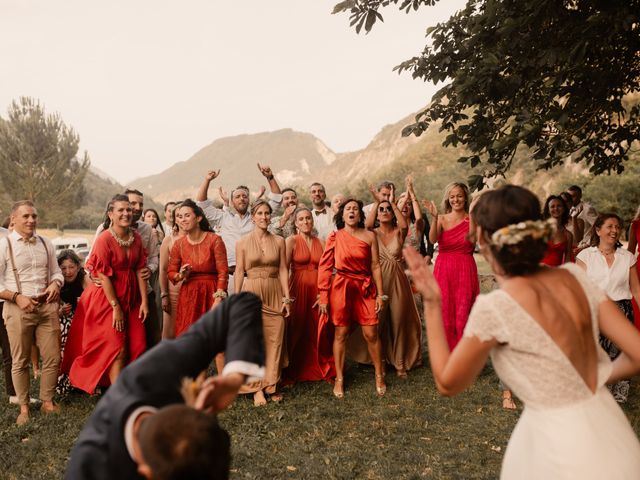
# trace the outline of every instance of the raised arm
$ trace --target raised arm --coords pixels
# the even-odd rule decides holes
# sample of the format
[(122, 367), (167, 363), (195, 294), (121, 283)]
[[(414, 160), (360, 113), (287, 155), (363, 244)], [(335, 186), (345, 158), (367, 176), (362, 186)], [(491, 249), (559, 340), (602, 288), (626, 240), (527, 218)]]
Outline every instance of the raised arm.
[(373, 200), (372, 208), (371, 208), (366, 216), (365, 221), (365, 228), (371, 231), (373, 231), (375, 227), (375, 222), (377, 218), (378, 211), (378, 207), (381, 199), (378, 193), (373, 185), (370, 183), (368, 188)]
[(429, 242), (434, 244), (437, 242), (440, 232), (441, 228), (439, 220), (439, 216), (437, 208), (433, 201), (424, 200), (423, 205), (432, 218), (430, 224), (429, 234), (428, 236)]
[(196, 201), (204, 201), (208, 199), (208, 191), (210, 184), (213, 180), (219, 176), (221, 170), (211, 170), (206, 173), (204, 178), (196, 194)]
[(263, 176), (267, 179), (271, 192), (275, 194), (280, 194), (281, 192), (280, 186), (276, 180), (274, 175), (270, 167), (266, 165), (262, 165), (258, 162), (257, 166)]
[(427, 336), (429, 357), (432, 371), (438, 389), (444, 396), (452, 396), (462, 392), (474, 381), (486, 363), (490, 350), (499, 343), (494, 338), (484, 342), (474, 336), (464, 336), (454, 350), (450, 352), (442, 322), (441, 293), (438, 284), (431, 271), (426, 265), (419, 254), (412, 248), (408, 247), (403, 250), (404, 257), (410, 270), (412, 280), (415, 287), (422, 295)]

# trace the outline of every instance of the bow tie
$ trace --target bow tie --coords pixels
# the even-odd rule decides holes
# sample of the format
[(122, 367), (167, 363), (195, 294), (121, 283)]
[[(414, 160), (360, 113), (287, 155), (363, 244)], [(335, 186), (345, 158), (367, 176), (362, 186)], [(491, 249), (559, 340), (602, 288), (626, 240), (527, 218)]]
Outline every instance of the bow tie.
[(319, 215), (325, 214), (327, 213), (326, 208), (325, 209), (318, 211), (319, 210), (314, 210), (315, 217), (316, 216), (320, 216)]
[(36, 244), (36, 237), (34, 236), (31, 237), (27, 239), (24, 239), (22, 236), (21, 239), (24, 243), (32, 244)]

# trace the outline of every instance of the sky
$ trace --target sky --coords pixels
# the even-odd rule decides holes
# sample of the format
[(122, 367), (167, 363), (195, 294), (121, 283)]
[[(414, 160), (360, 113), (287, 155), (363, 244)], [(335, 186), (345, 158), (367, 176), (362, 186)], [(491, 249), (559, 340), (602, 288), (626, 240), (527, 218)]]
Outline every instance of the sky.
[(0, 0), (0, 116), (5, 117), (12, 100), (24, 95), (39, 99), (48, 112), (56, 112), (80, 135), (80, 150), (88, 152), (93, 165), (123, 183), (160, 172), (177, 162), (184, 161), (200, 149), (221, 137), (289, 128), (314, 134), (336, 153), (363, 149), (383, 126), (395, 122), (426, 105), (438, 87), (392, 71), (397, 64), (422, 52), (427, 27), (446, 19), (465, 4), (462, 0), (446, 0), (408, 15), (392, 7), (382, 11), (384, 18), (367, 36), (350, 28), (348, 14), (331, 15), (335, 0), (186, 0), (181, 2), (138, 0), (101, 2), (84, 0)]

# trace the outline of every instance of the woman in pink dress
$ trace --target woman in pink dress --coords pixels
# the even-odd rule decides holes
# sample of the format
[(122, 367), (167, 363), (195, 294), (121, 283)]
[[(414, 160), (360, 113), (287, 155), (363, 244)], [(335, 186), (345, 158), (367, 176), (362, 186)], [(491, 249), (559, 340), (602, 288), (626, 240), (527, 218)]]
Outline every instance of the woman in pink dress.
[(543, 264), (550, 266), (558, 266), (573, 261), (572, 255), (573, 247), (573, 235), (566, 227), (569, 221), (569, 209), (565, 201), (561, 196), (551, 195), (546, 199), (543, 211), (543, 219), (554, 218), (558, 224), (554, 234), (549, 240), (547, 244), (547, 251), (542, 261)]
[(472, 307), (479, 292), (479, 283), (477, 269), (473, 255), (475, 244), (466, 239), (470, 231), (469, 208), (469, 189), (464, 183), (451, 183), (445, 189), (443, 200), (444, 215), (440, 215), (434, 202), (426, 202), (425, 206), (433, 219), (429, 233), (429, 239), (433, 244), (437, 241), (439, 247), (434, 269), (434, 274), (442, 292), (442, 317), (449, 348), (453, 349), (461, 338)]

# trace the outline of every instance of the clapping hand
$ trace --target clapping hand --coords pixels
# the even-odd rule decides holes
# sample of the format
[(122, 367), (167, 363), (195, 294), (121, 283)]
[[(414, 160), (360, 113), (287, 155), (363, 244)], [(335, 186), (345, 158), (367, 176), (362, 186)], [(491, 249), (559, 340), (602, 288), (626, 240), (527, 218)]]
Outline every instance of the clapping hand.
[(427, 200), (423, 200), (422, 204), (423, 206), (432, 217), (435, 218), (438, 216), (438, 211), (436, 206), (434, 202), (432, 201)]
[(383, 201), (384, 199), (381, 195), (376, 189), (373, 184), (369, 184), (368, 188), (370, 192), (375, 203), (379, 203)]

